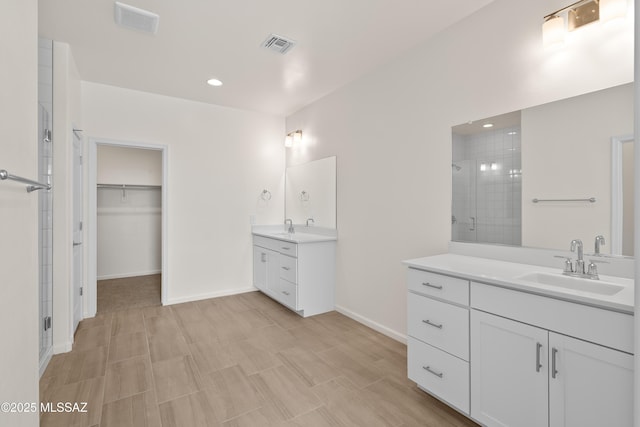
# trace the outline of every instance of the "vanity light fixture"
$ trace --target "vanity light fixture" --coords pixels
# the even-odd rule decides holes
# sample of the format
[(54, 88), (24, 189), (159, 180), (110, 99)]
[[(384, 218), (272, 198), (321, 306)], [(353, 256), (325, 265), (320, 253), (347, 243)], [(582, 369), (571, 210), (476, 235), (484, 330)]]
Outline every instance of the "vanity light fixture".
[[(626, 16), (628, 0), (580, 0), (570, 5), (553, 12), (545, 16), (542, 28), (543, 36), (543, 46), (548, 47), (558, 45), (563, 43), (567, 31), (572, 31), (592, 22), (599, 21), (605, 22)], [(565, 25), (565, 16), (567, 22)]]
[(218, 87), (223, 85), (222, 81), (216, 78), (209, 78), (211, 79), (207, 80), (207, 84), (212, 85), (210, 86)]
[(491, 170), (495, 170), (493, 171), (497, 170), (497, 163), (493, 162), (492, 162), (490, 166)]
[(302, 132), (301, 130), (297, 130), (292, 132), (291, 132), (286, 135), (284, 145), (288, 148), (292, 147), (295, 144), (300, 144), (302, 141)]
[(486, 171), (487, 169), (487, 165), (485, 163), (481, 163), (480, 167), (480, 171)]

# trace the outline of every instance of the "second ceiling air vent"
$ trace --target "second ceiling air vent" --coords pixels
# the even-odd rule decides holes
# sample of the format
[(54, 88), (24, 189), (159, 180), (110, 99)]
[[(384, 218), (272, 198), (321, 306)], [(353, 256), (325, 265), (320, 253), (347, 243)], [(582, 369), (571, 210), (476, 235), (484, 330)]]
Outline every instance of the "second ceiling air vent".
[(287, 53), (290, 49), (294, 47), (296, 43), (294, 40), (281, 36), (274, 34), (270, 34), (265, 40), (262, 44), (263, 47), (276, 52), (283, 54)]

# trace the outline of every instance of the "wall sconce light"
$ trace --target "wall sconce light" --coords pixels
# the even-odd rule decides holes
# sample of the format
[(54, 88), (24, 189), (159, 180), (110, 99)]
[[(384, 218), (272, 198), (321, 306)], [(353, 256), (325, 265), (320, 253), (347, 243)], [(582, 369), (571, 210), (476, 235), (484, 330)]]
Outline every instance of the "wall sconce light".
[(302, 141), (302, 132), (301, 130), (297, 130), (287, 134), (285, 138), (284, 146), (288, 148), (292, 147), (295, 144), (300, 144)]
[[(544, 22), (542, 27), (543, 35), (543, 45), (546, 47), (562, 44), (567, 31), (572, 31), (585, 25), (597, 21), (605, 22), (618, 18), (625, 17), (627, 10), (627, 0), (581, 0), (549, 14), (544, 17)], [(565, 24), (565, 15), (567, 23)]]
[(486, 171), (487, 169), (487, 165), (485, 163), (481, 163), (480, 167), (480, 171)]

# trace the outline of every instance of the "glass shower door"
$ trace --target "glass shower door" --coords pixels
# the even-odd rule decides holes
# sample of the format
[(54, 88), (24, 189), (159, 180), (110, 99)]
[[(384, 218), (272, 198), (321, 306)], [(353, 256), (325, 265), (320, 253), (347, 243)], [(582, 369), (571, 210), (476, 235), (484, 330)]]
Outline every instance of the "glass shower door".
[(452, 240), (457, 241), (462, 241), (473, 242), (477, 241), (477, 228), (478, 224), (477, 217), (476, 176), (477, 162), (474, 160), (462, 160), (452, 163), (452, 219)]

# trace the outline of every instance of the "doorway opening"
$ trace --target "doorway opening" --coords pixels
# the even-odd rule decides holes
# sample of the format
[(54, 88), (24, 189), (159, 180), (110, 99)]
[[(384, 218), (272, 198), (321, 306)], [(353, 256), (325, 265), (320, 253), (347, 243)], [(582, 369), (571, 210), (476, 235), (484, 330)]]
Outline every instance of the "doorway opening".
[(88, 304), (88, 315), (164, 304), (166, 297), (166, 251), (167, 247), (166, 218), (167, 210), (166, 183), (167, 147), (160, 145), (90, 139), (89, 211), (91, 217)]

